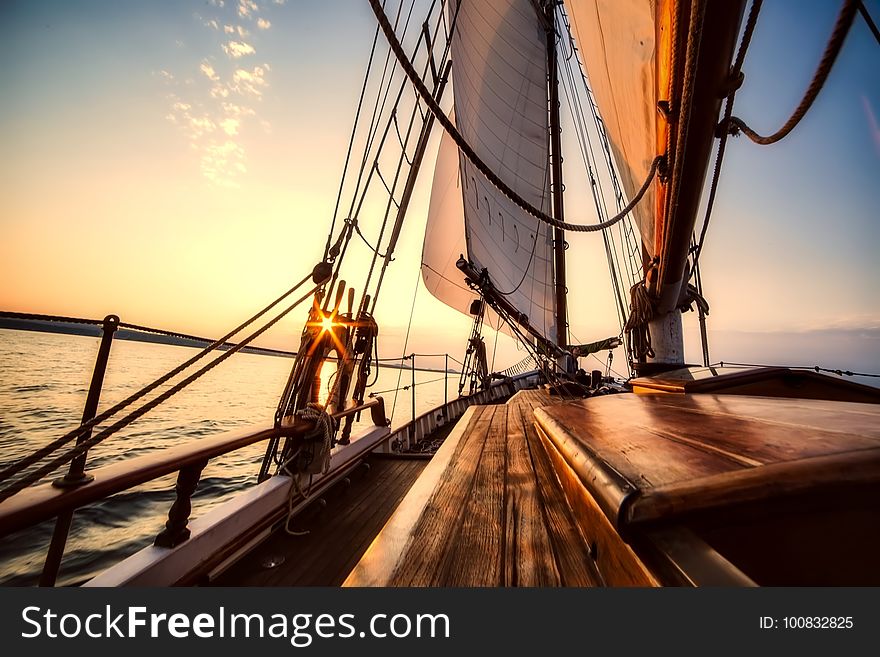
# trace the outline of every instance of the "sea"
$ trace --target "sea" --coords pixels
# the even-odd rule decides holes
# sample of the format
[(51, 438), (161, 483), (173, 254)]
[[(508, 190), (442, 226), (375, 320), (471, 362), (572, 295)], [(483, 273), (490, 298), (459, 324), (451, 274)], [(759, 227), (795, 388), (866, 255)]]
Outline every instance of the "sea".
[[(0, 469), (79, 426), (98, 349), (100, 338), (0, 328)], [(90, 450), (86, 470), (258, 423), (270, 423), (293, 362), (293, 358), (240, 352), (143, 417)], [(163, 527), (174, 498), (175, 473), (76, 510), (58, 578), (57, 585), (77, 585), (151, 543)], [(196, 351), (188, 347), (123, 340), (114, 340), (100, 400), (99, 412), (123, 399), (191, 357)], [(255, 483), (266, 446), (262, 442), (210, 461), (193, 496), (193, 519)], [(4, 537), (0, 544), (0, 586), (36, 586), (54, 527), (54, 519)], [(415, 370), (415, 414), (426, 412), (444, 402), (444, 386), (449, 399), (458, 395), (459, 375), (443, 373), (444, 357), (417, 357), (417, 363), (432, 370)], [(411, 384), (412, 371), (382, 366), (372, 390), (381, 391), (394, 428), (412, 419), (412, 390), (395, 390)], [(46, 479), (55, 479), (66, 471), (66, 467)], [(369, 425), (366, 413), (360, 427)]]

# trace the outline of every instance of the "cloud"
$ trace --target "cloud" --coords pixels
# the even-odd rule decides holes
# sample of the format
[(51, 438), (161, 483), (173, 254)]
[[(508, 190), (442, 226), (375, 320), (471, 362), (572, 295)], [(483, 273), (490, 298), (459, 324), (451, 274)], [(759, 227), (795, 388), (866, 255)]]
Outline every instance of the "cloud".
[(240, 117), (255, 116), (256, 112), (252, 108), (229, 102), (223, 102), (221, 106), (225, 115), (232, 117)]
[(202, 14), (192, 13), (194, 23), (207, 32), (209, 49), (178, 68), (157, 72), (169, 89), (166, 119), (178, 129), (197, 159), (200, 175), (214, 184), (235, 188), (247, 170), (247, 154), (244, 144), (252, 130), (268, 134), (271, 130), (270, 123), (258, 115), (256, 108), (269, 86), (270, 67), (267, 63), (243, 65), (247, 57), (254, 57), (266, 32), (273, 26), (268, 17), (262, 17), (276, 5), (285, 5), (285, 0), (204, 0)]
[(223, 50), (230, 58), (235, 59), (241, 58), (241, 57), (254, 54), (255, 50), (251, 45), (244, 42), (236, 41), (231, 41), (222, 45)]
[(265, 76), (269, 65), (255, 66), (252, 70), (242, 69), (237, 69), (233, 75), (233, 86), (234, 90), (243, 95), (248, 95), (256, 97), (261, 97), (264, 88), (268, 86)]
[(864, 94), (861, 97), (864, 110), (867, 118), (869, 134), (871, 135), (877, 153), (880, 157), (880, 126), (878, 126), (878, 121), (868, 98)]
[(244, 149), (232, 139), (210, 144), (205, 150), (201, 159), (201, 172), (209, 180), (221, 186), (234, 187), (238, 186), (234, 176), (245, 173), (247, 169), (244, 161), (245, 157)]
[(220, 83), (220, 84), (213, 85), (209, 93), (212, 98), (216, 99), (227, 98), (230, 93), (229, 87), (224, 84)]
[(245, 37), (249, 35), (249, 31), (242, 26), (238, 25), (224, 25), (224, 32), (227, 34), (236, 34), (241, 37)]
[(238, 8), (237, 9), (239, 16), (246, 18), (250, 17), (252, 13), (255, 13), (259, 11), (259, 6), (252, 0), (239, 0)]
[(238, 130), (240, 125), (240, 121), (235, 118), (226, 118), (219, 122), (220, 128), (228, 135), (233, 136), (238, 134)]
[(219, 76), (214, 69), (211, 64), (204, 60), (200, 65), (200, 69), (203, 74), (209, 79), (213, 81), (219, 81)]

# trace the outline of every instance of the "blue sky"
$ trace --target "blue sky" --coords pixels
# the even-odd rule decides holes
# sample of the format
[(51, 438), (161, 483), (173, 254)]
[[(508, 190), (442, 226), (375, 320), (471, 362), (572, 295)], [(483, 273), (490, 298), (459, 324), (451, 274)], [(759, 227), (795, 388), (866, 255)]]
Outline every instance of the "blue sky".
[[(4, 279), (0, 308), (95, 317), (116, 311), (129, 321), (216, 335), (284, 288), (318, 257), (329, 221), (361, 79), (375, 24), (366, 0), (210, 1), (32, 1), (0, 4), (0, 90), (0, 132), (7, 155), (0, 165), (0, 274)], [(742, 138), (731, 141), (703, 261), (704, 285), (712, 307), (709, 324), (725, 358), (724, 333), (776, 334), (816, 332), (815, 348), (799, 347), (804, 358), (820, 355), (830, 330), (842, 340), (833, 357), (849, 350), (855, 362), (877, 363), (880, 317), (877, 209), (880, 205), (880, 48), (858, 17), (827, 85), (804, 122), (781, 144), (762, 148)], [(837, 1), (768, 0), (765, 4), (745, 65), (746, 78), (734, 111), (760, 132), (775, 130), (795, 107), (812, 74), (838, 11)], [(586, 341), (618, 332), (597, 245), (574, 240), (569, 262), (575, 335)], [(423, 176), (402, 241), (383, 321), (392, 342), (399, 339), (409, 313), (430, 178)], [(469, 323), (420, 292), (415, 323), (423, 329), (425, 343), (460, 351)], [(880, 1), (865, 3), (877, 20)], [(505, 346), (510, 361), (519, 358), (512, 345)], [(685, 318), (692, 336), (695, 321)], [(585, 216), (576, 207), (568, 216)]]

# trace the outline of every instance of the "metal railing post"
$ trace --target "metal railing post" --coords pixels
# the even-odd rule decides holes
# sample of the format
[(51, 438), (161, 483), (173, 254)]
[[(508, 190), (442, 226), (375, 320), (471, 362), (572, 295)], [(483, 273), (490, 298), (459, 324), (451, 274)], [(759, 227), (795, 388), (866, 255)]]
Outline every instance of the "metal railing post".
[(448, 365), (449, 357), (448, 353), (445, 354), (444, 379), (444, 408), (443, 415), (445, 421), (447, 418), (448, 391), (448, 372), (449, 368)]
[(413, 352), (411, 355), (411, 391), (412, 421), (411, 425), (412, 429), (412, 435), (411, 442), (415, 442), (416, 438), (416, 427), (415, 423), (416, 417), (416, 389), (415, 368), (416, 356)]
[[(81, 425), (95, 418), (99, 401), (113, 338), (121, 319), (115, 315), (107, 315), (103, 321), (102, 336), (82, 417)], [(39, 582), (40, 586), (49, 587), (55, 584), (72, 521), (74, 510), (68, 510), (58, 516), (53, 534)], [(85, 473), (87, 451), (72, 460), (65, 476), (53, 482), (54, 486), (61, 488), (72, 488), (91, 482), (95, 477)], [(91, 437), (92, 431), (88, 429), (78, 436), (76, 442), (77, 446)]]

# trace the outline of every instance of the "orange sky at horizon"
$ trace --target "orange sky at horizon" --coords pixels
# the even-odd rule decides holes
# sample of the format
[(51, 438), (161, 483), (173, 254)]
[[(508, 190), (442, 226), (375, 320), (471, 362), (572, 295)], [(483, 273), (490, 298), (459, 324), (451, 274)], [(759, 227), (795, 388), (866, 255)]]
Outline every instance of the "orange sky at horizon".
[[(332, 213), (355, 106), (375, 25), (365, 2), (348, 2), (346, 11), (305, 0), (283, 4), (264, 2), (243, 16), (236, 3), (111, 4), (77, 8), (58, 2), (12, 4), (0, 10), (2, 56), (17, 65), (0, 74), (7, 107), (0, 109), (0, 130), (8, 155), (0, 161), (0, 309), (95, 318), (114, 312), (125, 321), (211, 337), (224, 333), (298, 280), (320, 259)], [(816, 147), (810, 141), (840, 110), (818, 102), (813, 116), (786, 145), (763, 151), (741, 139), (732, 141), (702, 272), (712, 307), (709, 327), (720, 330), (785, 331), (842, 325), (880, 327), (876, 259), (866, 260), (877, 244), (877, 230), (864, 219), (849, 235), (826, 220), (844, 201), (854, 205), (841, 216), (860, 216), (864, 208), (877, 207), (877, 190), (865, 184), (880, 168), (876, 152), (840, 181), (814, 162), (811, 171), (830, 191), (819, 201), (795, 172), (773, 185), (763, 181)], [(572, 333), (583, 342), (618, 333), (601, 239), (575, 234), (568, 256)], [(396, 346), (405, 331), (418, 267), (437, 137), (436, 130), (376, 316)], [(860, 143), (865, 104), (876, 109), (880, 88), (856, 46), (847, 46), (839, 67), (859, 67), (852, 103), (862, 122), (821, 138), (829, 169), (838, 166), (840, 150)], [(431, 344), (430, 334), (446, 349), (463, 350), (471, 320), (433, 300), (422, 287), (414, 316), (414, 344)], [(307, 307), (293, 313), (263, 344), (286, 349), (295, 347)], [(752, 82), (756, 98), (766, 91), (758, 75), (748, 78), (740, 111), (753, 117), (746, 92)], [(592, 222), (592, 208), (572, 197), (571, 221)], [(350, 271), (359, 271), (371, 254), (355, 237)], [(811, 196), (792, 210), (766, 196), (781, 189), (788, 197)], [(796, 218), (807, 234), (793, 237), (779, 226), (782, 213)], [(773, 15), (765, 32), (756, 32), (754, 49), (768, 48)], [(511, 363), (522, 356), (508, 341), (501, 349)], [(331, 24), (336, 33), (331, 47), (321, 29)], [(743, 224), (760, 225), (762, 234), (744, 234)], [(373, 217), (364, 229), (374, 236), (379, 222)], [(800, 79), (792, 80), (792, 96), (800, 94)], [(784, 97), (781, 112), (788, 111), (792, 99)], [(215, 93), (225, 83), (226, 97)], [(852, 188), (863, 190), (854, 202)]]

